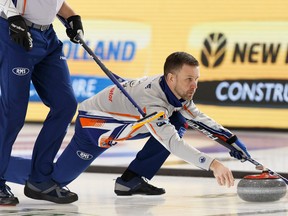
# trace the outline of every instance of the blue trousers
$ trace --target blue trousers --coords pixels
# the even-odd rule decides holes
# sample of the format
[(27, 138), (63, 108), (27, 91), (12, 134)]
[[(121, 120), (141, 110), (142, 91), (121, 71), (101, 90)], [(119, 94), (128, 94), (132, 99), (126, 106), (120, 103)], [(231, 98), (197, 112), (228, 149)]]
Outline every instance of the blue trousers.
[(44, 122), (42, 129), (38, 136), (33, 150), (31, 168), (30, 179), (35, 182), (42, 182), (50, 179), (53, 168), (53, 161), (60, 147), (66, 132), (67, 128), (73, 117), (77, 108), (77, 102), (72, 87), (69, 72), (65, 58), (63, 59), (62, 44), (58, 39), (52, 27), (48, 30), (42, 32), (31, 28), (30, 30), (33, 40), (33, 47), (31, 51), (27, 52), (22, 47), (10, 40), (9, 33), (9, 28), (7, 20), (0, 18), (0, 30), (1, 34), (0, 47), (0, 85), (1, 89), (0, 104), (0, 186), (5, 183), (5, 174), (9, 161), (13, 144), (17, 136), (24, 124), (29, 100), (30, 86), (31, 80), (42, 102), (51, 109)]
[[(91, 136), (87, 135), (87, 130), (83, 129), (80, 124), (78, 117), (75, 124), (75, 133), (70, 142), (56, 162), (52, 176), (53, 180), (57, 182), (62, 186), (64, 186), (68, 184), (80, 175), (98, 156), (104, 152), (108, 148), (101, 148), (95, 145), (95, 142), (91, 140)], [(129, 169), (139, 175), (151, 179), (161, 167), (169, 155), (171, 153), (157, 141), (153, 136), (149, 135), (150, 137), (141, 150), (137, 154), (135, 159), (130, 164), (128, 168)], [(15, 158), (13, 156), (5, 176), (7, 180), (18, 183), (23, 184), (28, 177), (30, 160), (29, 159)], [(170, 121), (178, 131), (180, 136), (183, 136), (185, 130), (185, 119), (179, 112), (175, 112), (170, 118)], [(16, 174), (15, 170), (20, 169), (22, 170), (16, 173), (21, 173), (22, 176)], [(94, 139), (96, 138), (97, 130), (94, 130)], [(98, 131), (98, 137), (104, 132)]]

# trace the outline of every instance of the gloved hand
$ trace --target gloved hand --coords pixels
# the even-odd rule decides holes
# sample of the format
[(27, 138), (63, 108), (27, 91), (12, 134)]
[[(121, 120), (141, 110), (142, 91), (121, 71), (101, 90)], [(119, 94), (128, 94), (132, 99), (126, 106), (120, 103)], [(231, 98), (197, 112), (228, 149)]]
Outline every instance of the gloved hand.
[(68, 36), (73, 43), (80, 43), (78, 42), (80, 41), (75, 38), (79, 33), (80, 37), (83, 37), (84, 33), (83, 26), (82, 27), (81, 17), (79, 15), (75, 15), (73, 16), (69, 16), (71, 17), (67, 18), (67, 21), (71, 28), (67, 28), (66, 31), (67, 36)]
[(231, 157), (233, 157), (237, 159), (241, 160), (241, 162), (247, 161), (246, 160), (246, 158), (250, 158), (251, 157), (247, 150), (245, 145), (238, 139), (233, 143), (231, 144), (235, 149), (235, 151), (232, 150), (229, 152)]
[(32, 49), (33, 45), (33, 40), (30, 33), (28, 28), (22, 16), (20, 15), (15, 15), (17, 16), (12, 16), (8, 18), (9, 26), (9, 32), (11, 40), (12, 40), (16, 43), (25, 48), (26, 51), (30, 51)]

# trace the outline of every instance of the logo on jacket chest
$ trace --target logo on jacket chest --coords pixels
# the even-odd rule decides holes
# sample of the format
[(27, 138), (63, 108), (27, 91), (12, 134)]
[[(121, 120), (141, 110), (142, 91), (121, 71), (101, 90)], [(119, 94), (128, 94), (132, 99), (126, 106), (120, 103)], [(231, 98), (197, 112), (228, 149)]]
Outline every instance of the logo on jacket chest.
[(114, 92), (115, 88), (116, 87), (114, 87), (110, 89), (108, 98), (111, 103), (112, 101)]

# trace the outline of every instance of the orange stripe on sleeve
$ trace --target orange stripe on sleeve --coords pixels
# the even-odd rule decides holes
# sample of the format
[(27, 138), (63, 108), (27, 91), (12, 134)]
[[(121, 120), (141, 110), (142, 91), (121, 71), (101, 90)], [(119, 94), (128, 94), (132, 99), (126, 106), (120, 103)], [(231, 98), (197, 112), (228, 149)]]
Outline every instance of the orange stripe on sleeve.
[(185, 106), (184, 104), (183, 109), (187, 112), (192, 116), (195, 117), (192, 112), (188, 109), (186, 105)]

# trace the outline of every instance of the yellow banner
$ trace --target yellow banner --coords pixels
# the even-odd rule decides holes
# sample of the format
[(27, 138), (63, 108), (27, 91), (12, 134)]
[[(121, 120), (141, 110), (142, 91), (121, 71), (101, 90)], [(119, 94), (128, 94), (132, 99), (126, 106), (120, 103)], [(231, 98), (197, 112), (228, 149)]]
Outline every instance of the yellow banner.
[[(172, 1), (148, 0), (144, 2), (128, 0), (119, 1), (109, 0), (101, 3), (90, 0), (81, 1), (69, 0), (68, 3), (81, 15), (85, 33), (85, 40), (93, 51), (109, 69), (118, 75), (128, 78), (135, 78), (148, 75), (162, 74), (165, 58), (173, 51), (185, 51), (190, 53), (198, 59), (201, 65), (201, 74), (199, 86), (195, 99), (196, 103), (202, 111), (224, 125), (232, 127), (273, 128), (288, 129), (288, 41), (287, 37), (288, 29), (288, 2), (284, 0), (278, 0), (268, 3), (259, 0), (251, 1), (245, 0), (238, 2), (225, 0), (220, 2), (211, 0), (194, 2), (188, 0)], [(100, 90), (98, 77), (107, 78), (98, 66), (80, 46), (70, 42), (66, 35), (64, 26), (56, 19), (53, 24), (58, 35), (63, 44), (64, 50), (67, 60), (74, 82), (76, 96), (90, 95)], [(27, 117), (28, 121), (43, 121), (48, 110), (43, 111), (43, 106), (37, 99), (30, 102)], [(96, 81), (90, 80), (97, 75)]]

